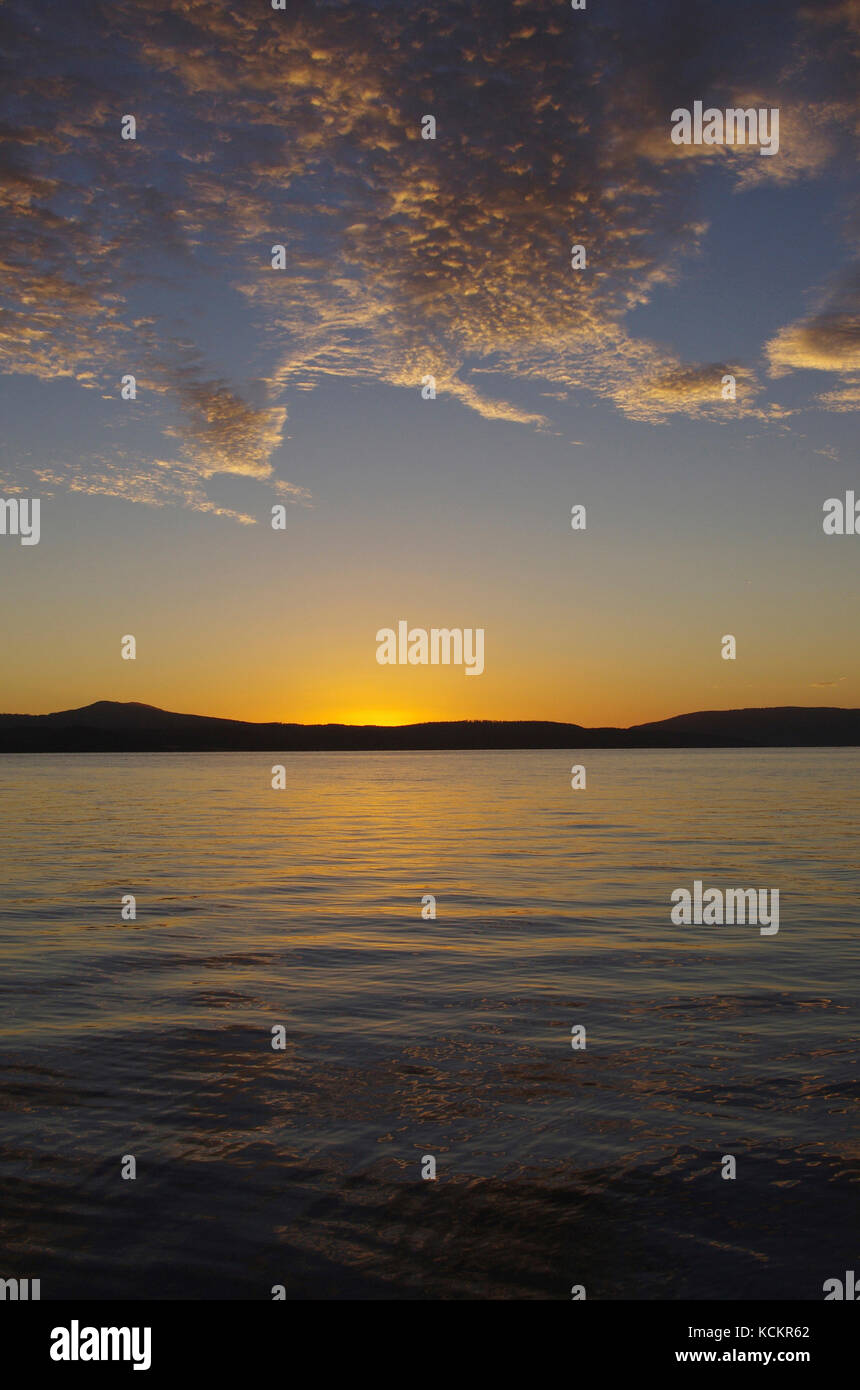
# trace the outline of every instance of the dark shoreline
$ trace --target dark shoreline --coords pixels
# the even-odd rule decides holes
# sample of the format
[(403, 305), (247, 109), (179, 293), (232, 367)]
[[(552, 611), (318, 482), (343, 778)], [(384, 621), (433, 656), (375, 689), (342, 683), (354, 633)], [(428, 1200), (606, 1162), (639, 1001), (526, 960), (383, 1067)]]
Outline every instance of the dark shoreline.
[(578, 724), (547, 721), (440, 721), (399, 726), (305, 725), (290, 723), (254, 723), (164, 711), (148, 705), (105, 701), (80, 709), (45, 715), (0, 715), (0, 753), (212, 752), (227, 751), (284, 752), (371, 752), (558, 749), (611, 749), (860, 747), (860, 710), (825, 707), (785, 707), (697, 712), (626, 728), (587, 728)]

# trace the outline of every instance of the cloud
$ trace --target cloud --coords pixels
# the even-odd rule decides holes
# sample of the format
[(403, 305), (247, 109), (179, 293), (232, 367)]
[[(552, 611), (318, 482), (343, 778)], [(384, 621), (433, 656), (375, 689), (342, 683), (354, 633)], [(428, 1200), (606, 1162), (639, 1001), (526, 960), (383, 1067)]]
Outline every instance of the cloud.
[[(5, 6), (6, 145), (0, 166), (0, 365), (6, 371), (73, 380), (113, 398), (122, 372), (135, 371), (149, 415), (177, 455), (174, 495), (198, 507), (211, 477), (227, 473), (273, 487), (283, 448), (288, 396), (334, 377), (416, 390), (432, 374), (438, 391), (488, 420), (551, 429), (554, 398), (603, 398), (632, 420), (777, 418), (781, 412), (760, 400), (765, 387), (750, 362), (696, 363), (630, 329), (630, 315), (660, 292), (676, 287), (701, 255), (708, 229), (697, 208), (696, 179), (709, 168), (724, 168), (739, 190), (766, 179), (793, 182), (814, 177), (839, 155), (851, 111), (849, 78), (838, 58), (856, 14), (851, 4), (799, 10), (788, 20), (781, 3), (743, 8), (744, 44), (722, 10), (684, 15), (675, 5), (629, 6), (623, 19), (594, 11), (584, 25), (555, 0), (520, 0), (512, 8), (475, 0), (408, 6), (388, 0), (343, 7), (293, 0), (284, 12), (220, 0), (121, 0), (104, 10), (46, 2), (38, 26), (22, 3)], [(722, 105), (777, 104), (782, 112), (780, 156), (705, 147), (692, 158), (669, 141), (669, 113), (697, 96)], [(777, 334), (766, 347), (771, 379), (804, 366), (847, 374), (849, 322), (840, 308), (826, 308)], [(162, 466), (154, 458), (135, 484), (142, 496), (161, 496)], [(847, 381), (817, 398), (823, 409), (847, 410), (853, 384)], [(138, 120), (138, 140), (121, 141), (118, 118), (128, 111)], [(824, 90), (815, 54), (824, 46), (836, 74)], [(269, 253), (276, 242), (287, 246), (287, 270), (273, 271)], [(437, 140), (421, 139), (421, 118), (431, 112), (437, 120)], [(587, 269), (572, 270), (569, 248), (586, 245)], [(737, 379), (737, 401), (721, 401), (721, 377)], [(116, 487), (115, 473), (100, 469), (93, 485)]]
[(85, 467), (75, 461), (59, 461), (33, 470), (34, 490), (44, 497), (58, 488), (74, 494), (109, 497), (155, 507), (179, 506), (249, 525), (258, 521), (257, 516), (216, 504), (206, 494), (197, 471), (181, 461), (156, 459), (142, 465), (122, 450), (115, 450), (111, 456), (103, 455), (88, 460)]
[(221, 473), (268, 480), (272, 475), (271, 454), (281, 445), (287, 410), (283, 406), (256, 408), (250, 405), (222, 381), (180, 380), (176, 383), (176, 390), (187, 419), (182, 425), (165, 429), (165, 435), (178, 441), (202, 478)]
[(860, 263), (836, 280), (822, 298), (819, 308), (811, 314), (782, 329), (765, 345), (771, 376), (778, 377), (801, 370), (831, 373), (843, 379), (835, 387), (818, 395), (815, 400), (820, 407), (835, 412), (850, 412), (860, 407)]
[(860, 410), (860, 379), (853, 382), (821, 394), (816, 398), (817, 402), (828, 411), (839, 413), (851, 413)]

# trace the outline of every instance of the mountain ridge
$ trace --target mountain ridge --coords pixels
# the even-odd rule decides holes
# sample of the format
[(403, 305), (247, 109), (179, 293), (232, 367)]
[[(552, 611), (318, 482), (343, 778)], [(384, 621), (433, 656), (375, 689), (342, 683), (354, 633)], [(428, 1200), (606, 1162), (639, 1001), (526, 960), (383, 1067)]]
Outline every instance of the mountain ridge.
[(98, 701), (83, 707), (41, 715), (0, 714), (0, 753), (34, 752), (317, 751), (381, 751), (590, 747), (610, 748), (860, 746), (860, 710), (825, 706), (785, 706), (696, 711), (627, 727), (606, 726), (591, 728), (576, 723), (541, 720), (474, 720), (426, 721), (394, 726), (270, 722), (261, 723), (170, 711), (141, 702)]

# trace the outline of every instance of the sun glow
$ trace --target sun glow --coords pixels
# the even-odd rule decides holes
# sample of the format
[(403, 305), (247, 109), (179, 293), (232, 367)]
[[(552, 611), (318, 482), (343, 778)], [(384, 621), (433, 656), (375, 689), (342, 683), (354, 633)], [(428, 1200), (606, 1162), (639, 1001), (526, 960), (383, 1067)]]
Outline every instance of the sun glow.
[(339, 712), (327, 717), (325, 722), (340, 723), (351, 725), (367, 725), (390, 726), (405, 725), (421, 721), (421, 717), (409, 711), (370, 707)]

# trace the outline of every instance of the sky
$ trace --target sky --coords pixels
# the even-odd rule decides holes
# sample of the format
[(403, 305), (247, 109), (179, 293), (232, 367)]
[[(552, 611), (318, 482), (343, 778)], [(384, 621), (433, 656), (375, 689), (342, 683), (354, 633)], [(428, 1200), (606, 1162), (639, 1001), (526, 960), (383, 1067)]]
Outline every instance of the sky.
[[(860, 379), (855, 100), (860, 10), (858, 2), (596, 3), (577, 11), (561, 0), (311, 3), (258, 0), (121, 0), (111, 3), (0, 2), (0, 412), (0, 498), (41, 499), (39, 544), (0, 534), (0, 710), (36, 714), (110, 698), (241, 719), (363, 723), (459, 718), (548, 719), (620, 726), (694, 710), (780, 704), (860, 706), (860, 537), (824, 535), (823, 504), (860, 487), (855, 448)], [(462, 666), (379, 665), (376, 633), (405, 619), (411, 628), (483, 628), (485, 671), (470, 678)], [(706, 106), (779, 109), (779, 148), (672, 143), (672, 110)], [(572, 506), (586, 507), (586, 529), (571, 529)], [(136, 637), (136, 660), (122, 660), (121, 639)], [(736, 637), (736, 660), (721, 658), (724, 635)], [(571, 245), (585, 246), (586, 266), (571, 268)], [(272, 529), (272, 506), (287, 508), (284, 529)], [(721, 398), (725, 374), (736, 379), (736, 399)], [(136, 139), (121, 138), (125, 116), (134, 115)], [(136, 399), (120, 394), (127, 374), (136, 378)]]

